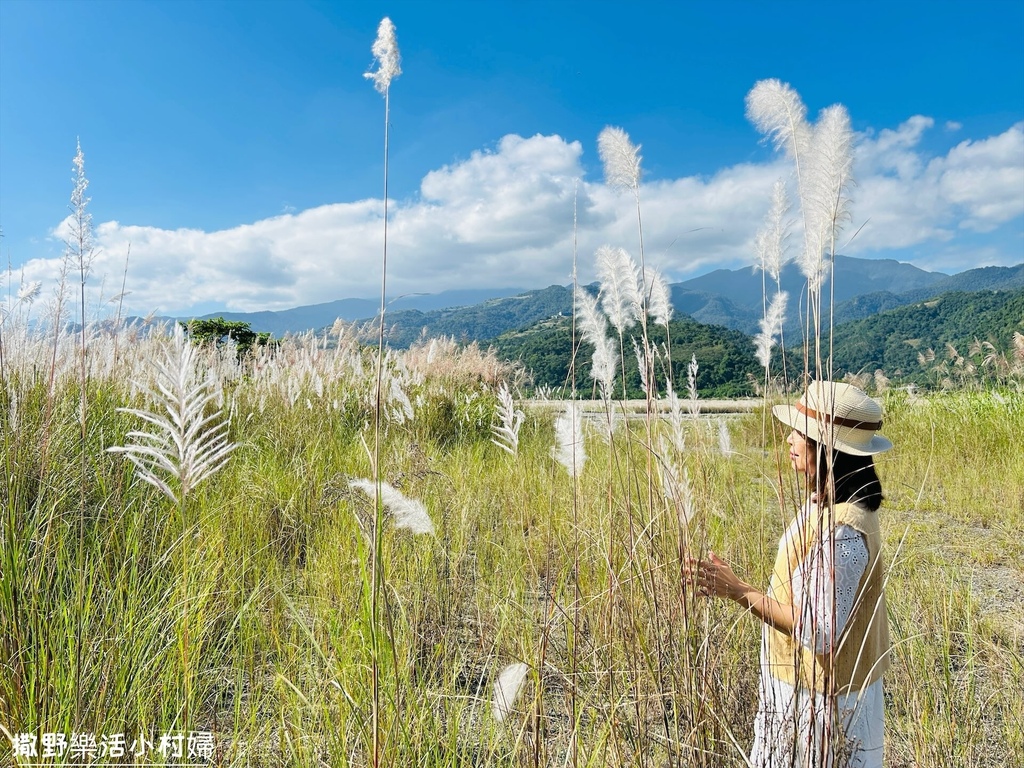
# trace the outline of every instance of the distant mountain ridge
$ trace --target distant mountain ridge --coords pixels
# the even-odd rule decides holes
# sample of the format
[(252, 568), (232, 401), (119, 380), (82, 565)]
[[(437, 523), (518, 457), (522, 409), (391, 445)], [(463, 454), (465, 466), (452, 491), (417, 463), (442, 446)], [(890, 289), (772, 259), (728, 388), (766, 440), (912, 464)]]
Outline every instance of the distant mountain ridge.
[(897, 294), (889, 290), (859, 295), (836, 306), (836, 323), (846, 323), (866, 318), (876, 314), (927, 300), (944, 293), (998, 290), (1003, 291), (1024, 288), (1024, 263), (1011, 267), (986, 267), (969, 270), (940, 280), (928, 288), (920, 288)]
[[(699, 322), (721, 325), (751, 334), (758, 332), (758, 323), (763, 315), (765, 276), (749, 268), (740, 270), (717, 270), (672, 286), (672, 301), (677, 310), (689, 314)], [(833, 285), (837, 312), (842, 303), (862, 295), (885, 291), (897, 295), (910, 291), (927, 291), (951, 277), (943, 273), (926, 271), (912, 265), (889, 259), (862, 259), (839, 255), (835, 257), (834, 269), (822, 291), (822, 315), (827, 317)], [(795, 262), (788, 262), (781, 272), (781, 288), (789, 294), (790, 324), (797, 325), (806, 279)], [(769, 276), (767, 283), (769, 298), (774, 294), (775, 287)]]
[[(331, 326), (338, 319), (348, 322), (364, 320), (376, 317), (380, 308), (379, 300), (349, 298), (319, 304), (302, 306), (287, 310), (247, 312), (217, 312), (204, 315), (198, 319), (222, 317), (226, 320), (248, 322), (255, 332), (269, 332), (278, 337), (288, 333), (299, 333)], [(504, 297), (521, 289), (496, 289), (452, 290), (434, 294), (407, 294), (390, 299), (387, 304), (387, 312), (403, 311), (426, 312), (456, 307), (473, 306), (492, 299)]]
[[(386, 315), (388, 343), (397, 348), (406, 347), (422, 335), (432, 336), (447, 335), (462, 341), (488, 341), (506, 332), (524, 329), (540, 321), (572, 312), (571, 287), (555, 285), (536, 290), (455, 290), (432, 295), (406, 295), (390, 301)], [(1024, 286), (1024, 265), (978, 268), (952, 275), (924, 270), (893, 260), (836, 256), (834, 273), (836, 305), (833, 318), (836, 325), (925, 300), (949, 291), (1010, 290)], [(763, 314), (762, 275), (748, 268), (739, 270), (719, 270), (670, 286), (672, 303), (678, 316), (686, 315), (703, 324), (721, 326), (753, 335)], [(215, 313), (204, 316), (249, 322), (254, 332), (268, 331), (277, 336), (330, 327), (339, 318), (349, 323), (371, 320), (378, 314), (379, 302), (365, 299), (347, 299), (275, 312)], [(782, 288), (790, 293), (789, 327), (797, 326), (806, 281), (796, 265), (790, 263), (782, 271)], [(823, 291), (823, 312), (827, 317), (830, 282)]]

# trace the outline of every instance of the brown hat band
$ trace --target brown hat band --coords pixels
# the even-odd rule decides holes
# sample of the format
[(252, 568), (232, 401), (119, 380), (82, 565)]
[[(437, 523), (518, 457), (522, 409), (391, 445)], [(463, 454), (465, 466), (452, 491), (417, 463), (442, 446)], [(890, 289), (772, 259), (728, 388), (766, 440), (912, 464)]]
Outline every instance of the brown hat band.
[(882, 425), (882, 421), (874, 422), (868, 422), (831, 415), (818, 413), (798, 401), (795, 406), (796, 410), (811, 419), (816, 421), (820, 420), (826, 423), (831, 423), (836, 426), (875, 431), (879, 430)]

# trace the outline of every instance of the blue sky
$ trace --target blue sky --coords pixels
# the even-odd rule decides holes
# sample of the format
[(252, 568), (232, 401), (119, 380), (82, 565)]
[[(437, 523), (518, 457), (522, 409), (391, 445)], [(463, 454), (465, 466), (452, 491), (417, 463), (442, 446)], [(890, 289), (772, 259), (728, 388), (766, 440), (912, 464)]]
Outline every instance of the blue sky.
[(850, 233), (861, 231), (842, 251), (854, 256), (897, 259), (942, 272), (1024, 262), (1024, 3), (1014, 0), (982, 2), (532, 2), (189, 2), (0, 0), (0, 250), (13, 269), (9, 284), (40, 279), (49, 288), (59, 267), (76, 137), (84, 149), (97, 247), (90, 284), (98, 302), (120, 285), (129, 241), (128, 304), (136, 313), (274, 309), (379, 293), (384, 100), (362, 76), (373, 65), (370, 47), (385, 14), (395, 22), (404, 73), (392, 85), (388, 282), (392, 293), (474, 287), (539, 287), (571, 280), (574, 199), (581, 279), (591, 279), (594, 249), (606, 242), (636, 251), (632, 203), (604, 186), (595, 138), (605, 125), (622, 126), (641, 147), (646, 257), (673, 281), (753, 262), (752, 241), (768, 206), (772, 181), (790, 176), (790, 164), (766, 146), (744, 116), (744, 97), (757, 81), (774, 76), (794, 86), (813, 116), (835, 102), (847, 106), (857, 138)]

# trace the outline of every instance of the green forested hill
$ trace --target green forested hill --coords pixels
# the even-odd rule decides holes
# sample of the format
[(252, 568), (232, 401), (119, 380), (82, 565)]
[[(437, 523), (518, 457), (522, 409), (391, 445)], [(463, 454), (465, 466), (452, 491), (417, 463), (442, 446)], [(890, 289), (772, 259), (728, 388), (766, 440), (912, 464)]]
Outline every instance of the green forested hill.
[[(957, 372), (948, 344), (966, 361), (975, 342), (989, 342), (993, 348), (974, 354), (978, 376), (994, 374), (994, 367), (984, 368), (981, 361), (992, 352), (1012, 360), (1014, 331), (1024, 332), (1024, 289), (1012, 291), (955, 292), (836, 326), (834, 354), (836, 376), (882, 370), (889, 378), (933, 386)], [(685, 389), (686, 365), (694, 354), (700, 366), (698, 381), (701, 396), (724, 397), (753, 394), (751, 380), (758, 381), (763, 374), (755, 358), (753, 340), (741, 332), (718, 326), (704, 325), (684, 316), (671, 324), (673, 375), (678, 390)], [(571, 352), (569, 316), (554, 317), (524, 329), (504, 333), (488, 343), (504, 358), (520, 361), (533, 373), (535, 384), (560, 389), (568, 382)], [(592, 348), (582, 345), (576, 365), (576, 389), (590, 394), (594, 383), (589, 377)], [(625, 359), (629, 396), (640, 396), (639, 377), (631, 340), (626, 338)], [(799, 344), (789, 343), (791, 365), (800, 366), (803, 356)], [(653, 326), (650, 336), (659, 346), (665, 341), (663, 329)], [(790, 372), (791, 380), (798, 380), (801, 372), (795, 367)], [(823, 350), (828, 348), (828, 339), (823, 339)]]
[[(686, 389), (687, 365), (694, 354), (699, 365), (698, 388), (702, 397), (731, 397), (754, 394), (749, 380), (761, 376), (751, 339), (741, 332), (721, 327), (700, 324), (686, 317), (670, 323), (673, 377), (678, 391)], [(533, 373), (535, 385), (561, 389), (568, 381), (572, 350), (570, 317), (557, 317), (523, 330), (506, 333), (489, 342), (501, 357), (522, 362)], [(579, 347), (576, 365), (576, 390), (586, 394), (593, 390), (594, 383), (590, 376), (592, 347), (584, 344)], [(629, 397), (641, 397), (640, 380), (631, 337), (625, 339), (625, 367)], [(662, 327), (651, 327), (650, 339), (660, 347), (667, 341)]]
[[(1009, 291), (951, 292), (935, 298), (837, 326), (835, 330), (834, 358), (837, 370), (844, 372), (873, 372), (880, 368), (889, 376), (900, 376), (923, 383), (935, 380), (933, 368), (949, 358), (948, 344), (957, 350), (960, 356), (967, 357), (969, 348), (974, 341), (991, 343), (997, 352), (1009, 355), (1014, 331), (1024, 332), (1024, 289)], [(928, 349), (934, 352), (934, 362), (924, 366), (919, 360), (919, 353), (929, 358)]]

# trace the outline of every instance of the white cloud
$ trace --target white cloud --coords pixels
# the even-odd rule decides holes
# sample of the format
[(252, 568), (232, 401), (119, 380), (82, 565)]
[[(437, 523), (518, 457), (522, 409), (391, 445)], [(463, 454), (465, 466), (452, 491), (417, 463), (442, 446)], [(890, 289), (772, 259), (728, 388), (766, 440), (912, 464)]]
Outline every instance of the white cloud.
[[(910, 119), (894, 132), (882, 131), (877, 137), (863, 136), (856, 150), (855, 175), (859, 181), (855, 189), (854, 219), (867, 224), (848, 250), (849, 254), (868, 255), (888, 249), (903, 248), (933, 241), (940, 243), (951, 241), (959, 231), (990, 232), (1024, 215), (1024, 123), (1018, 123), (1001, 134), (978, 141), (964, 140), (943, 156), (927, 158), (918, 147), (924, 130), (932, 126), (931, 119), (918, 116)], [(1001, 260), (1005, 263), (1018, 263), (1024, 254), (1007, 252)], [(977, 265), (967, 259), (959, 268), (966, 269)]]
[[(602, 183), (586, 181), (581, 163), (583, 145), (555, 136), (506, 136), (493, 148), (426, 174), (417, 197), (389, 203), (388, 288), (389, 295), (477, 287), (538, 287), (571, 281), (575, 198), (580, 280), (593, 280), (593, 253), (602, 244), (620, 245), (639, 256), (635, 201), (631, 194), (613, 192)], [(128, 304), (136, 312), (184, 310), (197, 305), (217, 305), (232, 310), (280, 309), (342, 298), (380, 294), (383, 202), (373, 199), (314, 207), (222, 231), (168, 230), (109, 221), (96, 226), (95, 283), (119, 284), (129, 241)], [(895, 249), (915, 248), (921, 266), (957, 271), (979, 265), (958, 237), (995, 237), (1024, 214), (1024, 122), (988, 139), (964, 141), (936, 158), (921, 149), (922, 138), (935, 124), (931, 118), (916, 115), (895, 129), (860, 135), (856, 151), (853, 219), (847, 233), (868, 222), (844, 253), (893, 257)], [(718, 267), (736, 267), (753, 262), (753, 237), (768, 208), (773, 181), (790, 175), (790, 165), (780, 159), (764, 164), (737, 164), (710, 176), (651, 181), (640, 188), (646, 261), (674, 281)], [(1020, 238), (980, 243), (990, 263), (1020, 262)], [(25, 265), (25, 279), (53, 280), (59, 261), (38, 259)]]

